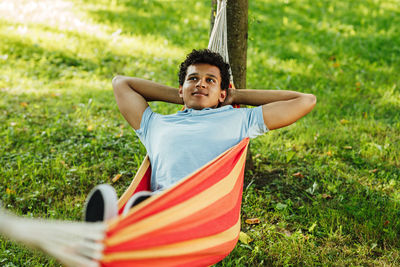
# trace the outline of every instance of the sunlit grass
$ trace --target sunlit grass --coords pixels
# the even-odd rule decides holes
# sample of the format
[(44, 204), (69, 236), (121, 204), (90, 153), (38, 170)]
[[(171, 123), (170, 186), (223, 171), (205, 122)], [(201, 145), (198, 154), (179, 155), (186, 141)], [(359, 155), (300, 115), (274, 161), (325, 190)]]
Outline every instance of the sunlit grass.
[(9, 21), (16, 23), (42, 25), (50, 25), (61, 30), (70, 30), (80, 32), (84, 32), (97, 33), (102, 31), (98, 24), (92, 24), (84, 17), (84, 13), (71, 2), (70, 1), (56, 0), (44, 0), (40, 1), (30, 0), (17, 0), (13, 1), (0, 1), (0, 14), (3, 19)]

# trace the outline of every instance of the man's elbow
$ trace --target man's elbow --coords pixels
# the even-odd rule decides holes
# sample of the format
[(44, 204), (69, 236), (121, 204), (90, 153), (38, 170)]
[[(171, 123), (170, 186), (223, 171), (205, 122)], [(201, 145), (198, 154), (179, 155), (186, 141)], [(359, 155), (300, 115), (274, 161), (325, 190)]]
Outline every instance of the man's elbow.
[(317, 97), (315, 95), (311, 94), (306, 94), (307, 102), (308, 107), (309, 105), (310, 110), (312, 110), (316, 104), (317, 102)]
[(112, 80), (112, 85), (114, 89), (114, 90), (118, 87), (118, 83), (119, 85), (123, 80), (123, 76), (120, 75), (116, 75)]

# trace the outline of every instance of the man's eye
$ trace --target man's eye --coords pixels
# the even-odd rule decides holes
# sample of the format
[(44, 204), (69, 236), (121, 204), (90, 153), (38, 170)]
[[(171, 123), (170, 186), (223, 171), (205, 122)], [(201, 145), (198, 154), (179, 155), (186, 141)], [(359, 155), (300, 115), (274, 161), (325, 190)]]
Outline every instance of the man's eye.
[(211, 78), (208, 78), (207, 81), (211, 83), (215, 83), (215, 80)]
[(197, 80), (197, 77), (189, 77), (188, 80)]

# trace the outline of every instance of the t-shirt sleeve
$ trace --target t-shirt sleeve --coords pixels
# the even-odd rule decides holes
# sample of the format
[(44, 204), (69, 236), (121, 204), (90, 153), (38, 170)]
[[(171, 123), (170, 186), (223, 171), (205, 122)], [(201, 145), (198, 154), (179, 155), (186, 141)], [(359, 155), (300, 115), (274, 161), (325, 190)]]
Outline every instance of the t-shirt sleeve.
[(248, 137), (253, 138), (254, 138), (265, 133), (269, 131), (264, 122), (262, 110), (262, 106), (258, 106), (254, 108), (248, 108), (244, 109), (246, 110), (245, 114), (247, 123), (247, 133)]
[(153, 118), (155, 113), (151, 110), (150, 106), (148, 106), (143, 113), (140, 125), (140, 128), (136, 130), (135, 131), (137, 135), (143, 144), (146, 144), (147, 137), (148, 135), (148, 131), (150, 127), (151, 121)]

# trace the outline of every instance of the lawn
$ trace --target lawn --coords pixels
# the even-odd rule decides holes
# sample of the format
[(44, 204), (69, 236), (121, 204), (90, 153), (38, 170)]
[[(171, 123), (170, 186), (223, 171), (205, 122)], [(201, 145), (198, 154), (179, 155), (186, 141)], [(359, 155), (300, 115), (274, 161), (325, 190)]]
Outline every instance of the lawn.
[[(273, 131), (252, 141), (251, 146), (255, 168), (246, 172), (242, 209), (242, 231), (250, 239), (240, 241), (232, 253), (216, 266), (400, 266), (400, 27), (400, 2), (396, 0), (322, 0), (249, 0), (249, 31), (247, 73), (247, 88), (296, 90), (316, 94), (319, 103), (310, 114), (289, 127)], [(211, 0), (164, 1), (142, 0), (68, 0), (0, 0), (0, 200), (5, 208), (25, 217), (39, 217), (51, 219), (80, 220), (84, 201), (91, 188), (100, 183), (112, 183), (120, 194), (128, 185), (146, 152), (138, 139), (118, 111), (111, 87), (111, 78), (117, 74), (141, 77), (174, 86), (178, 85), (178, 65), (193, 48), (205, 48), (208, 42)], [(58, 266), (55, 260), (39, 252), (33, 252), (6, 239), (0, 239), (0, 266)], [(181, 107), (157, 102), (151, 104), (153, 110), (164, 114), (173, 113)], [(246, 219), (259, 219), (259, 224), (248, 224)], [(122, 175), (116, 183), (110, 181), (117, 175)]]

